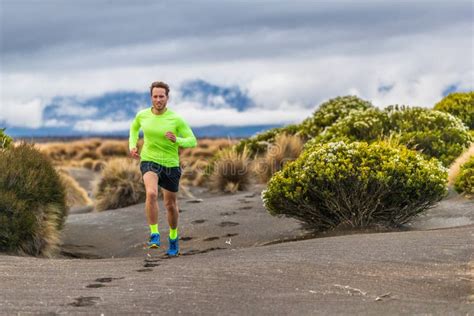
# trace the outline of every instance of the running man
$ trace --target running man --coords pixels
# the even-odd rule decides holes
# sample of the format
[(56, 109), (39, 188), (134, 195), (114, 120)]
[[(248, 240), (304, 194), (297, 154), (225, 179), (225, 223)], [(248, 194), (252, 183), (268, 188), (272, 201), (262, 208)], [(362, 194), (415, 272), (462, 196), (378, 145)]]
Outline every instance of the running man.
[[(170, 229), (168, 238), (169, 244), (167, 255), (172, 256), (179, 256), (178, 231), (178, 218), (179, 214), (177, 202), (177, 195), (181, 173), (178, 151), (179, 147), (196, 147), (197, 141), (190, 127), (179, 115), (167, 108), (167, 104), (169, 97), (169, 86), (163, 82), (153, 82), (150, 88), (152, 107), (139, 111), (131, 124), (129, 138), (130, 155), (136, 159), (140, 159), (140, 169), (142, 174), (146, 192), (145, 210), (151, 233), (148, 244), (149, 248), (158, 248), (160, 244), (160, 234), (158, 228), (158, 185), (162, 188), (164, 205), (167, 211), (167, 217)], [(142, 129), (144, 137), (143, 149), (138, 153), (137, 143), (140, 129)]]

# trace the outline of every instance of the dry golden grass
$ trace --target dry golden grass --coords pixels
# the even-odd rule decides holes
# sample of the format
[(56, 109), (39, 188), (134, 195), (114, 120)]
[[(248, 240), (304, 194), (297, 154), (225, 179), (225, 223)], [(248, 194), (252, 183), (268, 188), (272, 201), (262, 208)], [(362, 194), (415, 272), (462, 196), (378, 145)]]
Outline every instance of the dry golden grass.
[(282, 169), (285, 164), (296, 159), (300, 154), (303, 148), (303, 142), (299, 136), (282, 134), (275, 137), (275, 143), (271, 145), (264, 156), (255, 160), (253, 164), (253, 170), (262, 183), (267, 183), (274, 173)]
[(115, 157), (119, 156), (125, 157), (129, 155), (128, 143), (127, 141), (119, 140), (105, 140), (97, 149), (97, 153), (98, 153), (100, 157), (109, 157), (113, 156)]
[(23, 255), (29, 255), (36, 254), (36, 256), (47, 257), (47, 258), (52, 257), (58, 253), (60, 241), (60, 233), (57, 226), (59, 219), (57, 208), (53, 203), (39, 207), (43, 209), (41, 219), (36, 215), (37, 218), (38, 228), (32, 238), (21, 243), (18, 250), (18, 254)]
[(79, 163), (79, 167), (80, 166), (87, 169), (92, 170), (94, 165), (94, 160), (90, 158), (84, 158), (86, 159), (82, 159)]
[(95, 185), (94, 194), (96, 201), (96, 210), (100, 211), (124, 207), (142, 202), (144, 202), (146, 196), (143, 182), (139, 167), (138, 161), (127, 158), (116, 158), (109, 161), (105, 166), (101, 173), (101, 177)]
[(215, 190), (233, 193), (239, 190), (243, 191), (247, 189), (251, 181), (251, 167), (250, 169), (251, 162), (247, 148), (244, 148), (241, 154), (230, 148), (222, 149), (218, 154), (218, 158), (213, 165), (213, 171), (210, 177), (210, 187)]
[(449, 169), (448, 176), (448, 183), (449, 185), (453, 185), (458, 174), (459, 174), (460, 170), (460, 166), (466, 162), (469, 158), (470, 157), (474, 155), (474, 143), (472, 143), (470, 147), (461, 154), (452, 164)]
[(58, 174), (60, 175), (60, 180), (64, 187), (66, 191), (66, 201), (68, 208), (75, 206), (82, 206), (93, 205), (92, 200), (88, 196), (86, 190), (79, 185), (79, 184), (67, 171), (57, 167)]
[[(51, 158), (55, 166), (79, 167), (100, 172), (109, 160), (119, 157), (128, 156), (128, 140), (111, 140), (95, 138), (66, 142), (55, 142), (36, 144), (37, 148)], [(183, 171), (182, 181), (189, 185), (201, 185), (205, 182), (206, 178), (204, 174), (207, 165), (214, 155), (220, 150), (231, 146), (238, 142), (237, 140), (225, 139), (198, 139), (198, 145), (194, 148), (180, 148), (180, 158)], [(143, 145), (143, 139), (140, 139), (137, 145), (140, 150)]]

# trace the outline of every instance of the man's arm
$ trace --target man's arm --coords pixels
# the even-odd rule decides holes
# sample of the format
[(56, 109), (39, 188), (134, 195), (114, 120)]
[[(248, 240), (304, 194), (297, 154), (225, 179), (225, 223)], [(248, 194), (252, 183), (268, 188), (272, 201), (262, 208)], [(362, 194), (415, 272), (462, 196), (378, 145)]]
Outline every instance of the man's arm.
[(180, 137), (176, 136), (176, 143), (181, 147), (188, 148), (192, 147), (196, 147), (197, 144), (197, 140), (188, 124), (183, 120), (181, 119), (177, 129), (178, 134)]
[(137, 159), (140, 158), (138, 153), (137, 142), (139, 137), (140, 123), (138, 117), (138, 113), (137, 115), (132, 122), (130, 126), (129, 135), (129, 147), (130, 153), (132, 157)]

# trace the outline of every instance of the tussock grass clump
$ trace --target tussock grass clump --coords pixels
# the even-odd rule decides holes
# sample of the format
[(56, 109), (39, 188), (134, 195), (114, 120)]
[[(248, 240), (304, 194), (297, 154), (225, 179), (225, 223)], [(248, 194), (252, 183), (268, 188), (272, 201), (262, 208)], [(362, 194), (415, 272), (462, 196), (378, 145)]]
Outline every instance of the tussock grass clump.
[(100, 171), (105, 167), (106, 163), (104, 161), (100, 160), (97, 160), (93, 162), (92, 170), (98, 172)]
[(294, 135), (299, 134), (300, 130), (300, 126), (292, 124), (282, 127), (277, 128), (273, 128), (257, 134), (256, 135), (246, 139), (243, 139), (238, 143), (234, 146), (236, 151), (240, 153), (243, 152), (244, 148), (249, 152), (249, 157), (253, 159), (257, 157), (265, 154), (271, 144), (275, 143), (275, 137), (281, 134)]
[(86, 190), (80, 186), (80, 184), (65, 170), (58, 168), (57, 170), (60, 176), (61, 183), (65, 189), (66, 195), (66, 202), (69, 209), (75, 206), (82, 206), (93, 205), (92, 201), (89, 197)]
[(105, 166), (101, 173), (100, 180), (95, 184), (94, 195), (96, 199), (96, 210), (100, 211), (119, 208), (144, 202), (146, 195), (144, 185), (140, 171), (138, 161), (133, 160), (126, 158), (116, 158), (110, 160)]
[(300, 154), (303, 148), (303, 140), (298, 136), (294, 135), (280, 134), (275, 137), (275, 143), (270, 146), (263, 158), (257, 158), (254, 162), (254, 172), (262, 183), (266, 183), (274, 173), (282, 169), (285, 164), (296, 159)]
[(234, 193), (238, 190), (242, 191), (246, 190), (251, 182), (251, 161), (249, 157), (249, 153), (246, 148), (240, 153), (233, 148), (228, 148), (220, 151), (217, 155), (212, 167), (212, 172), (209, 179), (211, 189), (226, 192)]
[(82, 159), (79, 164), (80, 164), (80, 166), (87, 169), (92, 170), (94, 165), (94, 160), (90, 158), (84, 158), (86, 159)]
[(54, 168), (50, 160), (31, 145), (23, 143), (19, 145), (0, 152), (0, 251), (38, 256), (50, 256), (57, 250), (59, 241), (59, 234), (64, 224), (67, 213), (66, 194), (59, 175)]
[(102, 157), (120, 156), (124, 157), (128, 156), (129, 152), (128, 146), (127, 142), (118, 140), (105, 140), (97, 149), (97, 153)]
[(460, 170), (458, 176), (456, 177), (454, 185), (457, 192), (465, 194), (469, 196), (474, 196), (474, 153), (460, 166)]
[(306, 149), (297, 160), (288, 164), (280, 171), (274, 174), (262, 196), (266, 208), (273, 215), (282, 215), (299, 219), (316, 232), (337, 228), (338, 226), (360, 228), (375, 226), (396, 227), (406, 223), (415, 216), (423, 212), (444, 197), (447, 191), (447, 171), (437, 159), (425, 159), (418, 153), (403, 146), (394, 146), (384, 142), (376, 142), (369, 144), (362, 142), (345, 143), (341, 142), (317, 144)]

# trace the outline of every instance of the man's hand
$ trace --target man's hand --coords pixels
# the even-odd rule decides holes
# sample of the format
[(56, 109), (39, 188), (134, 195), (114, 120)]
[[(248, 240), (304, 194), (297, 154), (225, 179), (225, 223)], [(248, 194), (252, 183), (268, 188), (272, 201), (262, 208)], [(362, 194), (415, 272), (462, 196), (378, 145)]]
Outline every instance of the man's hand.
[(140, 155), (138, 153), (138, 149), (136, 146), (134, 149), (133, 147), (130, 151), (130, 156), (134, 159), (140, 159)]
[(176, 138), (175, 134), (170, 131), (168, 131), (165, 135), (165, 137), (172, 141), (174, 143), (176, 142)]

